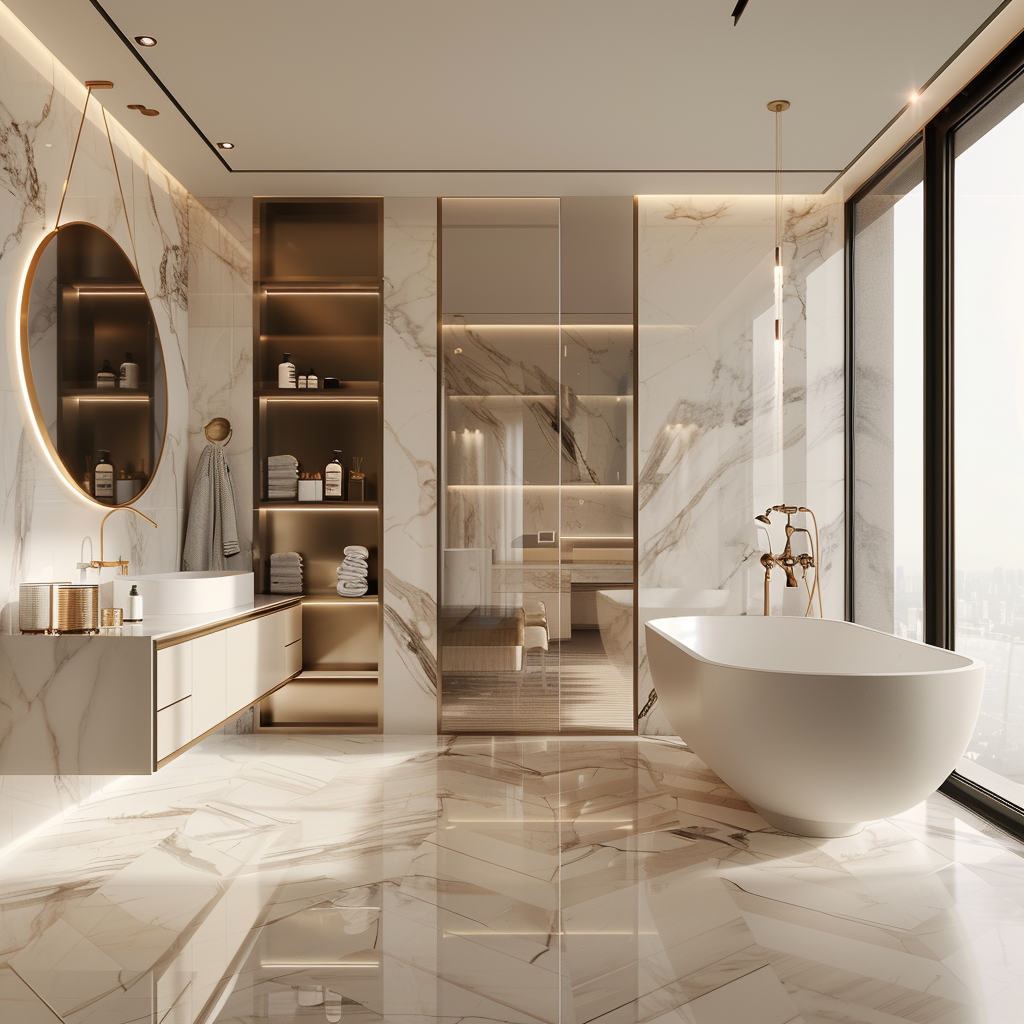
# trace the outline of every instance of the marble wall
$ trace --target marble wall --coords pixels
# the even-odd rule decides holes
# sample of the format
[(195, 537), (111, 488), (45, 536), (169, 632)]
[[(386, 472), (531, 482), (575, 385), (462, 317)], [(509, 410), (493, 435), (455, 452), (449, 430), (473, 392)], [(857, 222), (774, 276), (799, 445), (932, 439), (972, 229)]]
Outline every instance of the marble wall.
[[(77, 579), (76, 562), (99, 556), (98, 533), (104, 510), (72, 491), (49, 462), (23, 395), (19, 354), (19, 306), (24, 278), (35, 249), (54, 224), (86, 97), (86, 89), (0, 4), (0, 258), (0, 304), (6, 336), (6, 359), (0, 361), (0, 603), (4, 625), (14, 613), (18, 583), (30, 580)], [(108, 232), (128, 255), (137, 252), (141, 279), (150, 298), (163, 349), (168, 391), (168, 419), (163, 456), (138, 507), (159, 524), (156, 530), (139, 517), (126, 514), (112, 517), (105, 531), (107, 552), (130, 559), (132, 571), (153, 572), (178, 569), (184, 533), (188, 491), (189, 440), (190, 362), (204, 355), (205, 338), (190, 337), (190, 273), (196, 266), (203, 291), (222, 291), (224, 275), (247, 274), (241, 245), (108, 113), (111, 143), (106, 136), (100, 91), (90, 101), (60, 221), (90, 221)], [(106, 777), (0, 776), (0, 848), (114, 780)], [(203, 247), (195, 260), (190, 259), (192, 235)], [(251, 416), (239, 416), (243, 444)], [(205, 328), (217, 321), (200, 319)]]
[(388, 197), (384, 207), (384, 434), (384, 645), (382, 670), (384, 731), (390, 734), (437, 732), (437, 647), (436, 624), (437, 584), (437, 402), (437, 220), (435, 199)]
[[(784, 347), (775, 347), (772, 284), (775, 203), (772, 196), (646, 196), (639, 199), (639, 587), (728, 590), (727, 613), (761, 614), (763, 571), (757, 560), (766, 547), (752, 516), (782, 502), (809, 506), (820, 517), (823, 609), (827, 617), (843, 618), (843, 226), (841, 205), (829, 205), (820, 197), (787, 197), (785, 215)], [(645, 733), (669, 733), (670, 728), (657, 706), (640, 727)], [(652, 687), (643, 652), (639, 680), (641, 705)], [(777, 611), (797, 611), (778, 590), (772, 597)], [(773, 532), (773, 544), (779, 548), (783, 519)]]
[(252, 386), (253, 382), (253, 207), (252, 198), (189, 199), (189, 304), (188, 315), (190, 368), (188, 438), (189, 490), (200, 453), (208, 442), (203, 429), (215, 416), (228, 418), (233, 430), (225, 450), (233, 483), (240, 553), (231, 559), (233, 569), (252, 568), (253, 452)]

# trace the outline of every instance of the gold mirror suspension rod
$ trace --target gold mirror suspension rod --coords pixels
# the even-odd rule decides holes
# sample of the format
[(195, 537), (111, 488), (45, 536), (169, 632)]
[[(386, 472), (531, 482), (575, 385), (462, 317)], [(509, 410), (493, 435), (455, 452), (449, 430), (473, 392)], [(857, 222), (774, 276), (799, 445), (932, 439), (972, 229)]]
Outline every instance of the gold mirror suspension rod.
[[(84, 83), (87, 89), (87, 94), (77, 135), (75, 141), (53, 231), (58, 231), (62, 211), (70, 183), (71, 175), (87, 114), (88, 107), (93, 91), (102, 90), (111, 90), (115, 84), (107, 80), (88, 80)], [(121, 183), (105, 108), (101, 107), (105, 131), (111, 155), (113, 167), (126, 220), (126, 226), (133, 253), (136, 274), (141, 282), (140, 268), (129, 215)]]

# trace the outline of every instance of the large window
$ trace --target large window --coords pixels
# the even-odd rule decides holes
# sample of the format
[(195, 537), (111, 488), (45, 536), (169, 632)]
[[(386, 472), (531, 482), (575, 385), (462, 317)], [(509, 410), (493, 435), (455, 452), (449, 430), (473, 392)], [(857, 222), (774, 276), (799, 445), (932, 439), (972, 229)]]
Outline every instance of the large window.
[(854, 439), (855, 516), (856, 562), (852, 576), (852, 613), (856, 622), (913, 639), (923, 639), (922, 430), (923, 281), (923, 151), (919, 142), (865, 189), (851, 205), (851, 245), (855, 253), (854, 272), (853, 333), (856, 339), (850, 398)]
[(1024, 272), (1024, 82), (1017, 81), (955, 130), (954, 137), (954, 396), (955, 648), (986, 663), (986, 686), (982, 710), (968, 755), (979, 765), (1017, 783), (1024, 783), (1024, 320), (1020, 303)]
[(946, 787), (1024, 835), (1024, 322), (1020, 301), (1024, 262), (1024, 39), (1017, 41), (926, 126), (921, 140), (911, 145), (848, 203), (850, 278), (850, 407), (849, 612), (855, 621), (961, 651), (986, 663), (986, 685), (981, 713), (966, 756)]

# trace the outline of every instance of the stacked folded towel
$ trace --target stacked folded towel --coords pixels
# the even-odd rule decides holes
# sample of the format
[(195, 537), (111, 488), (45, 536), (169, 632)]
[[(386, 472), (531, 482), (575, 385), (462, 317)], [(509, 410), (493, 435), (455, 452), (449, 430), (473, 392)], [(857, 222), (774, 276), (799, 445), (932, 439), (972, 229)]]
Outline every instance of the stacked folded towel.
[(290, 455), (270, 456), (267, 461), (267, 497), (269, 501), (286, 500), (297, 500), (298, 494), (298, 462), (296, 458)]
[(365, 595), (368, 590), (368, 562), (369, 552), (366, 547), (359, 545), (348, 545), (344, 550), (345, 557), (342, 565), (337, 567), (337, 592), (344, 597), (359, 597)]
[(303, 572), (302, 559), (299, 553), (294, 552), (271, 553), (270, 562), (270, 593), (292, 594), (303, 593)]

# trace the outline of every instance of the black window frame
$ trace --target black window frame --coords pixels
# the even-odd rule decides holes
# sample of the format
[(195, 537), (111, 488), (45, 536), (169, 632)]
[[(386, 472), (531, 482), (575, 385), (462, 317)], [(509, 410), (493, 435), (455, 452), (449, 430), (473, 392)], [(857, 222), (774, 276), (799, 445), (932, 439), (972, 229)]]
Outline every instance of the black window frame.
[[(955, 367), (954, 308), (954, 133), (1003, 91), (1024, 78), (1024, 34), (1019, 36), (848, 199), (845, 207), (846, 289), (846, 619), (853, 621), (856, 571), (855, 502), (856, 437), (854, 432), (856, 335), (855, 330), (855, 206), (916, 146), (923, 143), (924, 173), (924, 225), (923, 414), (924, 642), (953, 650), (955, 635), (954, 375)], [(1024, 840), (1024, 809), (954, 771), (939, 789), (1017, 837)]]

